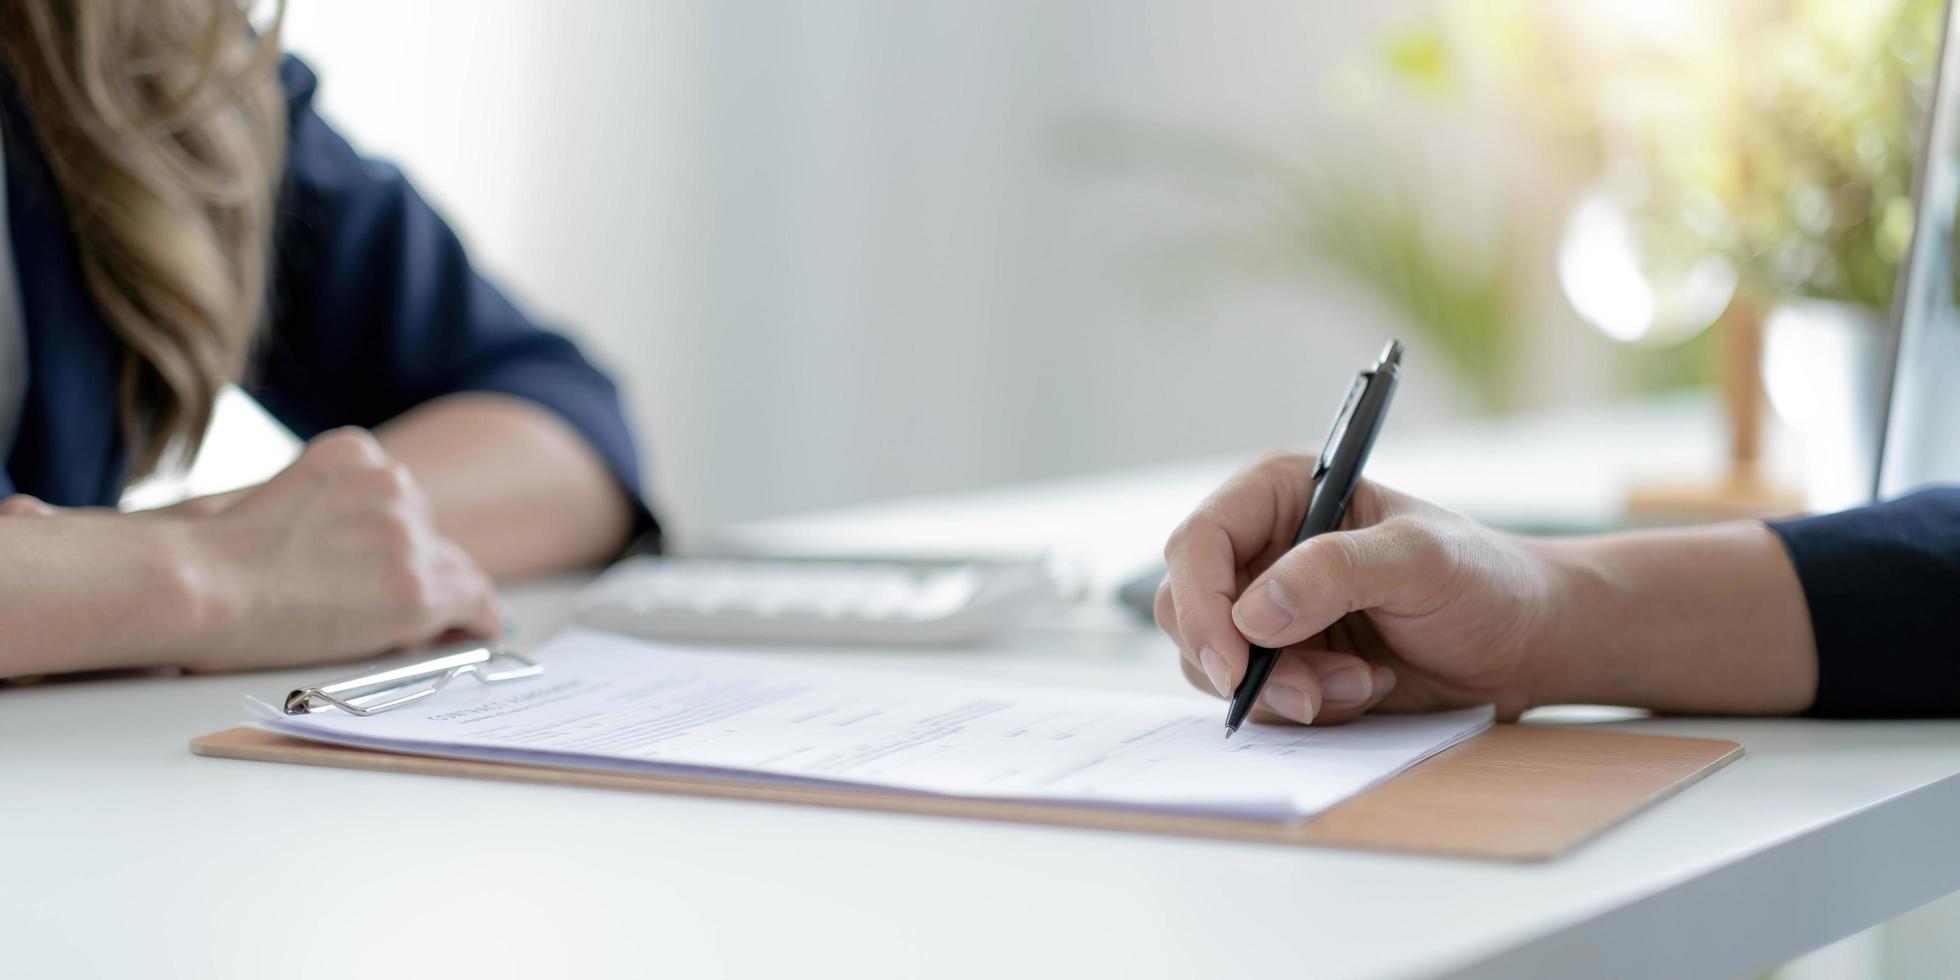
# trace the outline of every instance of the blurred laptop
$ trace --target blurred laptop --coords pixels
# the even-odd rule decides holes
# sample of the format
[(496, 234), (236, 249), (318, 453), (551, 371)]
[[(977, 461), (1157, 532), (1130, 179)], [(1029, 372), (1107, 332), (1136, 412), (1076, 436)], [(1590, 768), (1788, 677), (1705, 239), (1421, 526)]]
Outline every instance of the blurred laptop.
[(1873, 485), (1876, 499), (1889, 499), (1930, 483), (1960, 483), (1960, 305), (1956, 305), (1956, 279), (1960, 277), (1960, 250), (1955, 250), (1956, 210), (1960, 208), (1960, 49), (1954, 42), (1954, 5), (1948, 5), (1931, 101), (1924, 126), (1914, 191), (1915, 225), (1893, 312), (1895, 327), (1892, 367)]

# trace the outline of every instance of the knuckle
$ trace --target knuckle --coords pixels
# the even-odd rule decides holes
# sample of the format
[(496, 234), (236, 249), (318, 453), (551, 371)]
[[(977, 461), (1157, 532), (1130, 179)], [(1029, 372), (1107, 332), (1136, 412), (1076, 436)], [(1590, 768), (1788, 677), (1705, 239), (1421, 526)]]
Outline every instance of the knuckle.
[(359, 470), (375, 466), (385, 459), (385, 454), (372, 434), (362, 429), (338, 429), (315, 438), (306, 448), (301, 458), (317, 467), (332, 472)]
[(1270, 449), (1258, 453), (1250, 463), (1249, 469), (1256, 470), (1262, 470), (1285, 466), (1297, 466), (1302, 454), (1294, 451), (1282, 449)]
[(378, 546), (385, 555), (398, 562), (405, 563), (417, 550), (417, 524), (403, 509), (396, 507), (385, 507), (375, 511), (371, 520), (372, 534)]
[(395, 492), (407, 496), (416, 485), (413, 475), (406, 465), (399, 462), (390, 460), (382, 469)]
[(370, 466), (363, 464), (346, 472), (342, 478), (343, 484), (352, 495), (388, 502), (395, 502), (405, 499), (410, 495), (413, 482), (406, 469), (399, 464), (387, 463), (383, 465)]
[(385, 455), (373, 433), (368, 430), (360, 428), (348, 428), (335, 433), (350, 447), (350, 451), (355, 452), (370, 462), (380, 459)]
[(1176, 557), (1188, 543), (1192, 535), (1191, 524), (1197, 518), (1193, 515), (1180, 522), (1167, 537), (1163, 551), (1163, 556), (1167, 562), (1174, 562)]
[(1290, 479), (1305, 470), (1310, 457), (1300, 452), (1288, 450), (1268, 450), (1258, 455), (1248, 467), (1248, 472), (1256, 476), (1263, 481)]
[(390, 500), (398, 500), (408, 497), (414, 482), (406, 467), (401, 464), (393, 462), (386, 462), (366, 471), (364, 475), (370, 490), (380, 497)]
[(1153, 612), (1156, 625), (1164, 632), (1174, 634), (1176, 627), (1176, 615), (1174, 603), (1169, 584), (1165, 581), (1157, 590), (1153, 605)]
[(184, 512), (197, 517), (209, 517), (221, 512), (223, 504), (214, 497), (204, 497), (190, 500), (183, 503)]
[(1349, 521), (1355, 526), (1363, 526), (1388, 519), (1395, 509), (1394, 504), (1387, 489), (1366, 478), (1356, 481), (1347, 511)]
[(1175, 527), (1167, 539), (1164, 549), (1163, 556), (1167, 563), (1175, 564), (1184, 553), (1204, 535), (1211, 533), (1215, 525), (1205, 509), (1202, 508), (1187, 517)]

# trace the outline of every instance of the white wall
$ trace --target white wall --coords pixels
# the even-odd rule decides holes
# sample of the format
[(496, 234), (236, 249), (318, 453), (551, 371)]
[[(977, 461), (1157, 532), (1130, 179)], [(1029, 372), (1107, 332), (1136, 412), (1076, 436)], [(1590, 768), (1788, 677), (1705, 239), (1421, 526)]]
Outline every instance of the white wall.
[[(399, 161), (458, 226), (482, 261), (536, 311), (578, 334), (627, 384), (665, 506), (684, 527), (862, 499), (1317, 438), (1339, 389), (1393, 328), (1366, 304), (1335, 293), (1235, 289), (1164, 303), (1149, 262), (1189, 228), (1173, 195), (1117, 186), (1067, 163), (1062, 134), (1086, 118), (1200, 122), (1289, 142), (1317, 131), (1325, 66), (1365, 41), (1386, 14), (1324, 4), (960, 0), (934, 3), (681, 0), (666, 3), (494, 0), (295, 0), (288, 13), (288, 43), (321, 72), (323, 110), (363, 148)], [(1453, 403), (1447, 385), (1408, 386), (1397, 424), (1417, 424)]]

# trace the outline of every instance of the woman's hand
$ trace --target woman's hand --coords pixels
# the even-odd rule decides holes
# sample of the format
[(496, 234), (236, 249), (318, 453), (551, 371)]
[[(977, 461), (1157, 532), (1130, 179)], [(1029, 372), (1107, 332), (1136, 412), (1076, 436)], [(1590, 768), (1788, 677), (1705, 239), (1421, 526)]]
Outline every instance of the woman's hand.
[(207, 583), (208, 643), (179, 660), (188, 670), (209, 671), (288, 665), (358, 657), (460, 636), (495, 637), (501, 629), (493, 584), (461, 549), (436, 533), (426, 499), (404, 468), (391, 460), (366, 431), (340, 430), (314, 439), (296, 462), (264, 485), (245, 491), (213, 516), (187, 518), (196, 577)]
[(0, 499), (0, 550), (22, 560), (0, 566), (0, 620), (21, 627), (0, 635), (0, 677), (119, 667), (175, 665), (198, 671), (279, 667), (362, 657), (466, 636), (492, 638), (502, 629), (492, 583), (462, 549), (436, 532), (428, 501), (409, 474), (363, 430), (340, 430), (312, 440), (296, 462), (264, 485), (225, 495), (223, 507), (177, 507), (126, 516), (107, 509), (53, 507), (27, 494)]
[(1571, 539), (1531, 539), (1496, 532), (1454, 513), (1364, 481), (1356, 488), (1340, 530), (1292, 546), (1310, 491), (1311, 456), (1275, 453), (1235, 475), (1178, 528), (1165, 548), (1170, 571), (1156, 598), (1156, 619), (1182, 650), (1184, 673), (1199, 688), (1229, 696), (1245, 673), (1249, 641), (1284, 651), (1261, 695), (1265, 718), (1336, 724), (1369, 710), (1422, 711), (1491, 703), (1506, 720), (1535, 705), (1576, 701), (1633, 705), (1671, 711), (1785, 713), (1801, 710), (1815, 697), (1816, 659), (1806, 605), (1791, 562), (1772, 532), (1755, 522)]

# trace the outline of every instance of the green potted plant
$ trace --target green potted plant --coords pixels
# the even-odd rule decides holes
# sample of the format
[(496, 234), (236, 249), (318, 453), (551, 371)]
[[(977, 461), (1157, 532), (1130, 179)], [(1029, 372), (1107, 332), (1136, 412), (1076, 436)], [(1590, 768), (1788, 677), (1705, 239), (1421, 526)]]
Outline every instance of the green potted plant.
[(1763, 490), (1756, 473), (1757, 360), (1778, 411), (1807, 437), (1815, 464), (1806, 483), (1813, 506), (1852, 502), (1864, 489), (1851, 462), (1874, 452), (1886, 340), (1883, 327), (1911, 230), (1911, 186), (1917, 141), (1944, 12), (1941, 0), (1819, 0), (1722, 4), (1667, 3), (1620, 5), (1445, 0), (1386, 38), (1360, 70), (1390, 80), (1405, 94), (1519, 118), (1545, 144), (1585, 159), (1597, 178), (1574, 208), (1560, 256), (1562, 284), (1574, 307), (1608, 334), (1633, 342), (1674, 343), (1720, 318), (1728, 367), (1718, 374), (1735, 428), (1737, 477), (1736, 497)]

